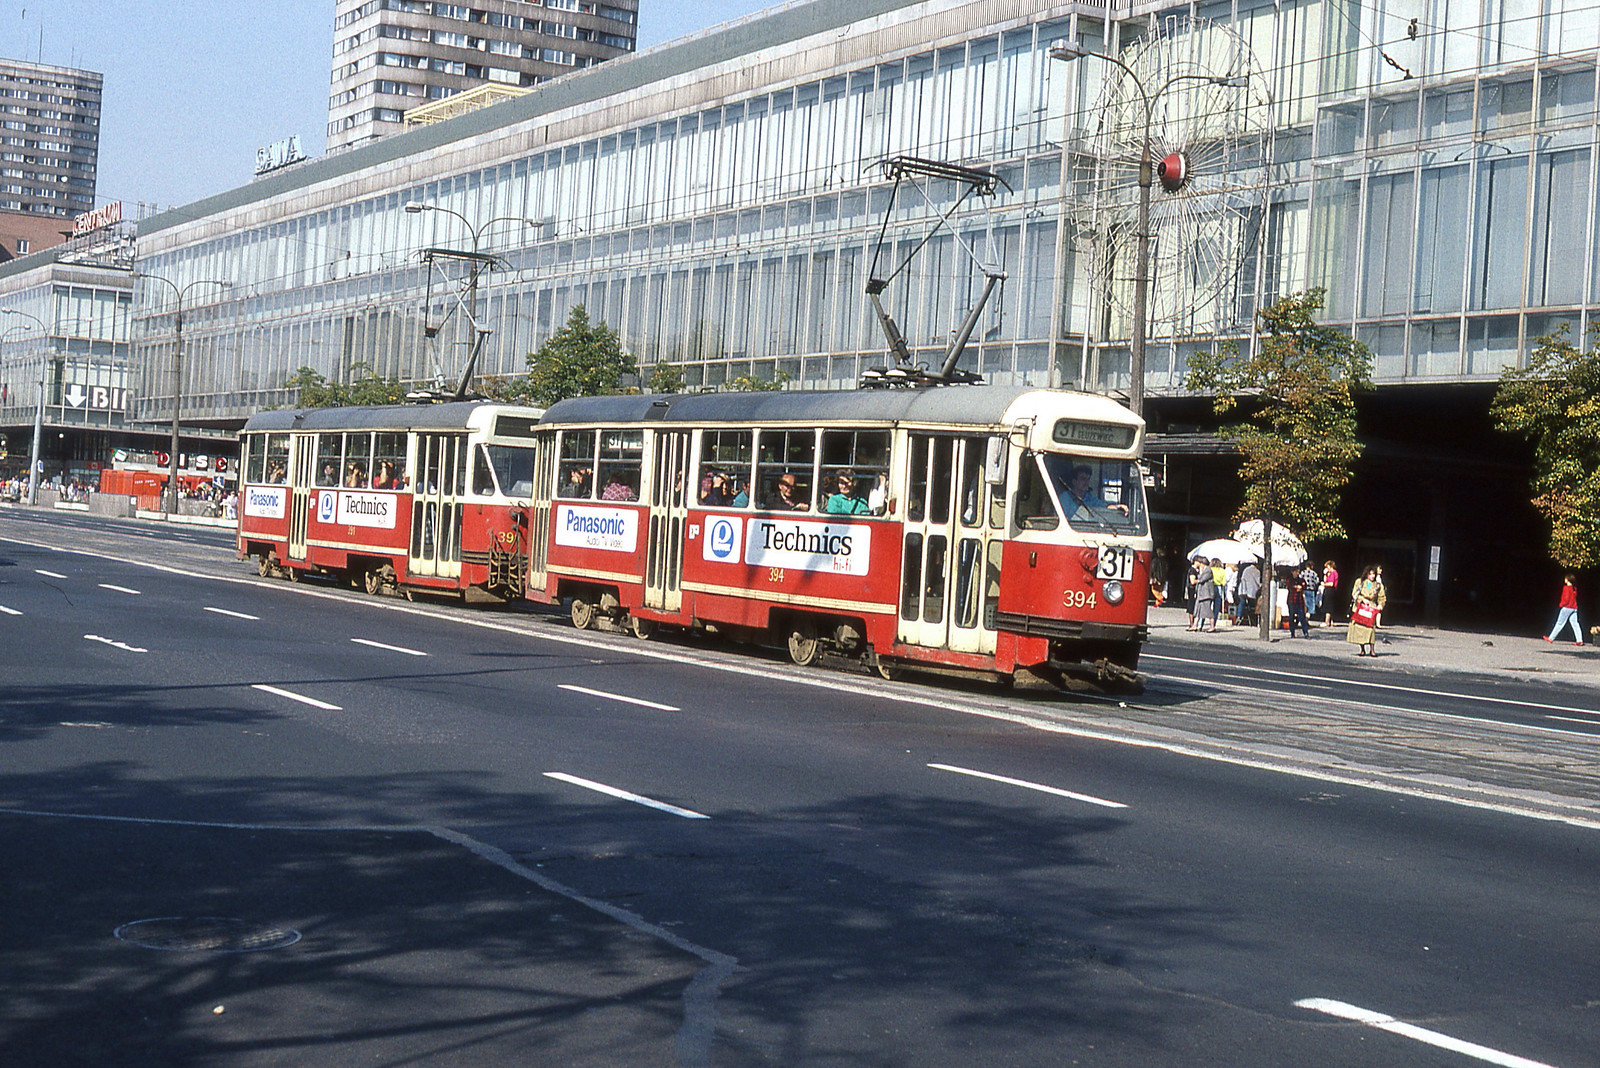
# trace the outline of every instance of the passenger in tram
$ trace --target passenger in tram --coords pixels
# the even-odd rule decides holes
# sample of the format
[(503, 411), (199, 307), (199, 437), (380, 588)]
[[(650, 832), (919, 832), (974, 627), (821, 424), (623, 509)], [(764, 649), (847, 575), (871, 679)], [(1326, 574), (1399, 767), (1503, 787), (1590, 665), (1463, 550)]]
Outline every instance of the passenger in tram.
[(340, 482), (336, 462), (330, 461), (324, 463), (317, 484), (321, 486), (338, 486)]
[(796, 478), (793, 473), (784, 473), (778, 479), (776, 485), (776, 498), (770, 502), (770, 507), (776, 510), (805, 511), (810, 509), (809, 502), (800, 497)]
[(367, 484), (366, 468), (363, 464), (353, 462), (347, 465), (345, 484), (346, 488), (365, 488)]
[(709, 507), (746, 507), (749, 502), (748, 492), (742, 487), (740, 478), (736, 473), (726, 472), (708, 468), (700, 480), (699, 503)]
[(394, 465), (392, 461), (385, 460), (380, 462), (378, 470), (373, 482), (373, 489), (398, 489), (400, 480), (396, 474)]
[(586, 499), (591, 497), (593, 476), (592, 469), (585, 467), (572, 469), (569, 473), (567, 489), (560, 495), (569, 498), (577, 498)]
[(601, 493), (601, 499), (611, 501), (634, 501), (638, 500), (637, 481), (637, 474), (626, 469), (619, 469), (611, 473)]
[(858, 481), (851, 471), (841, 471), (836, 478), (837, 491), (828, 495), (824, 505), (824, 511), (831, 514), (870, 514), (872, 509), (867, 499), (859, 495)]
[(280, 461), (273, 461), (268, 464), (266, 481), (269, 483), (276, 484), (282, 484), (286, 482), (286, 465)]

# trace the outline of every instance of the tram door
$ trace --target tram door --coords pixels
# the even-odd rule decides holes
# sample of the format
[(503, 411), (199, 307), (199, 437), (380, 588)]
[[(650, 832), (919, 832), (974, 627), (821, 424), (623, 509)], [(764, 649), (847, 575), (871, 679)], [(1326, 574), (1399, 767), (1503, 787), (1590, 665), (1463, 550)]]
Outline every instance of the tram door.
[(417, 435), (410, 546), (408, 568), (412, 575), (453, 578), (460, 575), (461, 494), (465, 491), (467, 451), (466, 435), (430, 433)]
[(536, 439), (533, 491), (529, 507), (528, 548), (529, 555), (528, 588), (534, 591), (545, 591), (548, 585), (547, 570), (550, 529), (551, 498), (555, 458), (555, 436), (553, 431), (539, 433)]
[(316, 436), (312, 434), (294, 434), (292, 440), (290, 503), (290, 519), (287, 546), (289, 560), (304, 562), (307, 556), (308, 536), (308, 521), (316, 456)]
[(909, 435), (905, 498), (907, 503), (904, 531), (900, 605), (899, 638), (904, 643), (978, 653), (991, 653), (996, 649), (991, 606), (997, 596), (1001, 530), (988, 524), (990, 488), (985, 479), (987, 437), (915, 433)]
[(686, 482), (690, 459), (690, 433), (686, 431), (655, 431), (652, 458), (644, 602), (646, 606), (665, 611), (678, 611), (681, 606), (682, 549), (687, 512)]

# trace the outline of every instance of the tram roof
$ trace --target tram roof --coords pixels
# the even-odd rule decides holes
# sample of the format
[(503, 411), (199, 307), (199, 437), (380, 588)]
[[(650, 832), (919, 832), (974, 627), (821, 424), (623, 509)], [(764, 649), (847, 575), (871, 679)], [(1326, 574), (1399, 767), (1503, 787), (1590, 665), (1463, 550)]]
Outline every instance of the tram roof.
[(485, 407), (494, 407), (536, 415), (539, 409), (514, 408), (488, 401), (460, 401), (431, 404), (370, 406), (277, 410), (258, 412), (248, 420), (242, 432), (303, 431), (381, 429), (405, 430), (414, 429), (460, 429), (468, 427), (473, 412)]
[(726, 423), (919, 422), (990, 426), (1003, 424), (1018, 399), (1033, 394), (1075, 398), (1106, 410), (1096, 413), (1101, 419), (1133, 419), (1131, 413), (1111, 399), (1098, 395), (1029, 387), (978, 385), (917, 389), (874, 389), (835, 391), (780, 391), (586, 397), (562, 400), (547, 410), (539, 424), (688, 423)]

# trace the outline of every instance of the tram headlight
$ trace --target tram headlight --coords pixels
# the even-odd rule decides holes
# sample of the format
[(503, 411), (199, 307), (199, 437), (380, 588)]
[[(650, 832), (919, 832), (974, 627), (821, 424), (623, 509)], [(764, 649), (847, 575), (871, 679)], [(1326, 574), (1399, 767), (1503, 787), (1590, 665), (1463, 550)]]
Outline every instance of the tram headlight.
[(1111, 605), (1119, 605), (1124, 600), (1124, 588), (1120, 581), (1112, 580), (1104, 583), (1101, 590), (1104, 600)]

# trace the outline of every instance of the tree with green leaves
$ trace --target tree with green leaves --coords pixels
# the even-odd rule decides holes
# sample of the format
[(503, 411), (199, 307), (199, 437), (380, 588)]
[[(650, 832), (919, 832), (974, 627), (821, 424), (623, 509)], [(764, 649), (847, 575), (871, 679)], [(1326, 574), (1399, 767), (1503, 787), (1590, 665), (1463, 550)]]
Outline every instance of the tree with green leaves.
[(534, 403), (546, 407), (568, 397), (603, 395), (621, 393), (623, 378), (639, 374), (636, 358), (624, 350), (617, 334), (603, 322), (592, 323), (584, 305), (576, 305), (570, 313), (567, 323), (529, 357), (529, 393)]
[(1242, 457), (1240, 471), (1244, 492), (1237, 519), (1269, 517), (1285, 522), (1305, 541), (1346, 536), (1336, 513), (1363, 447), (1357, 436), (1355, 395), (1370, 387), (1371, 356), (1366, 346), (1335, 327), (1317, 323), (1316, 315), (1324, 306), (1325, 290), (1315, 288), (1285, 297), (1257, 313), (1259, 332), (1254, 350), (1245, 356), (1234, 342), (1190, 358), (1186, 386), (1193, 391), (1211, 394), (1217, 416), (1237, 415), (1240, 420), (1221, 427), (1222, 435), (1235, 441)]
[(1595, 351), (1600, 339), (1600, 324), (1592, 324), (1590, 350), (1582, 351), (1571, 341), (1565, 324), (1555, 335), (1540, 337), (1525, 368), (1507, 368), (1502, 374), (1490, 411), (1497, 429), (1531, 440), (1534, 450), (1531, 504), (1551, 523), (1550, 553), (1562, 567), (1577, 569), (1600, 564), (1600, 355)]
[(675, 394), (681, 392), (685, 384), (685, 375), (682, 366), (664, 361), (656, 364), (648, 380), (647, 387), (652, 394)]
[(778, 391), (784, 388), (791, 376), (785, 371), (778, 371), (773, 379), (765, 379), (749, 373), (741, 374), (727, 379), (723, 385), (724, 390), (732, 392), (755, 392)]
[(365, 372), (348, 384), (333, 382), (309, 366), (302, 366), (287, 379), (285, 388), (296, 391), (298, 408), (318, 408), (399, 404), (405, 401), (405, 390), (398, 379), (386, 379), (375, 375), (367, 364), (359, 363), (352, 367), (353, 371)]

